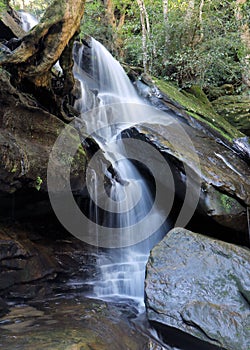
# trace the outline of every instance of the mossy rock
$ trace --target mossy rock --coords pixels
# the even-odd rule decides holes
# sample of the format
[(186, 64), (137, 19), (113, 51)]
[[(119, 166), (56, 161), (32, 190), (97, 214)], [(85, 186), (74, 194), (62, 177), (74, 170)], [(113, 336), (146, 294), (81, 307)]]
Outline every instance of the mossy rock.
[(229, 95), (233, 95), (235, 92), (234, 86), (231, 84), (225, 84), (221, 86), (220, 87), (212, 86), (206, 88), (206, 94), (209, 100), (212, 101), (222, 96)]
[[(215, 110), (213, 106), (207, 98), (204, 92), (197, 86), (192, 86), (188, 91), (179, 90), (173, 83), (154, 78), (154, 82), (163, 94), (167, 96), (175, 102), (179, 104), (185, 111), (189, 117), (193, 118), (201, 124), (205, 125), (209, 129), (213, 132), (220, 135), (227, 140), (231, 142), (235, 139), (240, 138), (245, 136), (242, 132), (237, 129), (226, 120), (219, 114)], [(190, 119), (188, 122), (191, 124)]]
[(240, 131), (249, 136), (250, 136), (250, 96), (222, 96), (212, 102), (213, 106), (217, 113), (224, 117), (228, 122)]

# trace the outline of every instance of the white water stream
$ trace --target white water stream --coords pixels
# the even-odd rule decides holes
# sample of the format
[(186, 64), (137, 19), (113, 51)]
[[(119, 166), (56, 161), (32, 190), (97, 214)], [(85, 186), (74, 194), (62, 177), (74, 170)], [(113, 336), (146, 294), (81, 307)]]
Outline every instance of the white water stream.
[[(113, 179), (109, 195), (112, 200), (108, 205), (98, 224), (110, 227), (126, 227), (125, 234), (127, 238), (126, 248), (111, 249), (101, 254), (98, 261), (99, 273), (98, 278), (94, 282), (94, 294), (100, 298), (132, 298), (138, 300), (143, 305), (144, 289), (145, 265), (151, 248), (166, 232), (166, 224), (162, 227), (152, 241), (148, 240), (134, 246), (129, 244), (132, 237), (137, 234), (135, 223), (145, 217), (149, 212), (153, 204), (154, 199), (148, 184), (134, 164), (126, 156), (126, 150), (121, 141), (120, 132), (128, 126), (135, 123), (132, 116), (134, 108), (138, 105), (144, 106), (143, 101), (139, 98), (135, 89), (121, 66), (100, 43), (92, 38), (91, 43), (91, 70), (88, 74), (95, 83), (95, 89), (98, 93), (99, 108), (95, 109), (92, 118), (86, 119), (85, 115), (88, 96), (84, 88), (84, 78), (81, 67), (82, 57), (84, 51), (82, 47), (78, 47), (74, 55), (76, 63), (74, 69), (76, 77), (80, 80), (82, 89), (82, 99), (76, 103), (76, 107), (82, 112), (82, 117), (86, 123), (88, 131), (94, 130), (100, 147), (105, 151), (106, 156), (111, 162), (122, 179), (122, 183)], [(92, 180), (91, 220), (98, 220), (99, 210), (93, 203), (94, 199), (99, 207), (98, 199), (102, 196), (98, 182), (101, 181), (93, 171)], [(162, 219), (160, 212), (156, 211), (151, 216), (151, 224), (143, 228), (153, 233), (153, 227), (161, 227)], [(108, 106), (118, 106), (117, 115), (110, 112)], [(110, 242), (110, 247), (114, 246), (113, 242)], [(122, 161), (118, 160), (122, 154)]]
[[(100, 210), (101, 199), (108, 196), (103, 185), (103, 177), (92, 169), (89, 180), (91, 196), (89, 212), (91, 220), (97, 223), (96, 228), (97, 237), (102, 234), (101, 226), (112, 228), (115, 227), (124, 228), (121, 244), (124, 248), (111, 248), (119, 246), (119, 242), (110, 241), (105, 245), (111, 249), (100, 250), (98, 261), (98, 275), (92, 282), (94, 295), (99, 298), (120, 298), (124, 299), (131, 298), (143, 305), (144, 289), (145, 265), (151, 248), (167, 231), (167, 224), (161, 225), (164, 221), (163, 216), (157, 209), (152, 210), (154, 199), (147, 182), (134, 164), (126, 155), (126, 149), (121, 139), (121, 131), (135, 123), (136, 106), (140, 105), (138, 116), (138, 121), (144, 104), (121, 66), (101, 44), (95, 40), (91, 38), (91, 70), (86, 72), (82, 63), (84, 54), (84, 46), (75, 45), (73, 56), (75, 61), (74, 70), (75, 77), (79, 80), (81, 88), (81, 99), (76, 101), (75, 107), (81, 113), (82, 119), (86, 124), (87, 129), (94, 137), (103, 151), (107, 160), (111, 163), (119, 176), (120, 180), (110, 177), (109, 199), (105, 205), (104, 211)], [(140, 229), (146, 232), (144, 236), (150, 238), (134, 245), (134, 238), (138, 233), (136, 223), (144, 218), (150, 211), (150, 220)], [(24, 30), (28, 31), (38, 23), (37, 19), (28, 13), (20, 12)], [(90, 97), (86, 87), (95, 91), (98, 97), (90, 102)], [(92, 109), (91, 118), (86, 118), (86, 112)], [(155, 227), (160, 228), (155, 234), (151, 235)], [(102, 170), (107, 173), (107, 168)], [(115, 107), (110, 110), (109, 106)], [(98, 238), (96, 243), (98, 247)]]

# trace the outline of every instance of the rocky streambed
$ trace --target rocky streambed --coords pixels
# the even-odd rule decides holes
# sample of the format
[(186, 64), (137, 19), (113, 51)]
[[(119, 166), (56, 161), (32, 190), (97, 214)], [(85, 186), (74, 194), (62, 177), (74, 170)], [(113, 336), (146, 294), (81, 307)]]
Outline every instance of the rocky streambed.
[(100, 301), (83, 298), (82, 295), (72, 294), (67, 298), (63, 298), (55, 295), (52, 299), (34, 301), (30, 304), (23, 303), (22, 305), (11, 306), (8, 315), (0, 319), (0, 347), (7, 350), (14, 349), (23, 349), (31, 350), (35, 349), (76, 350), (106, 350), (110, 349), (119, 350), (143, 350), (148, 349), (163, 350), (164, 348), (150, 333), (137, 319), (136, 309), (131, 305), (124, 306)]

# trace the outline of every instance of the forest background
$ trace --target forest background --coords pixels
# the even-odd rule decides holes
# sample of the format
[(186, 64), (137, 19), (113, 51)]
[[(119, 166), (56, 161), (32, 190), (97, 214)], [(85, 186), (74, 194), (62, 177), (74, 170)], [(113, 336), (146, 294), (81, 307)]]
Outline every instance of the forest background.
[[(159, 78), (175, 82), (181, 90), (196, 85), (200, 86), (212, 101), (214, 95), (213, 89), (226, 85), (230, 94), (249, 94), (250, 82), (250, 0), (135, 0), (94, 0), (86, 2), (85, 13), (82, 23), (80, 36), (83, 38), (88, 35), (92, 36), (104, 44), (111, 53), (122, 63)], [(29, 12), (40, 18), (51, 1), (39, 0), (12, 0), (9, 4), (17, 10), (21, 9)]]

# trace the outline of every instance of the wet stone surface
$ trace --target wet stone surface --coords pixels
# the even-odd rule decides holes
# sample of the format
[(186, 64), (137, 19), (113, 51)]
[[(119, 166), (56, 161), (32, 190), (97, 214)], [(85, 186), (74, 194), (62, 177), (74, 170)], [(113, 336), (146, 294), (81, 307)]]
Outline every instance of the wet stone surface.
[(152, 349), (159, 350), (169, 349), (161, 345), (142, 330), (136, 320), (137, 311), (134, 305), (119, 305), (96, 300), (86, 299), (76, 295), (72, 298), (57, 298), (46, 301), (41, 301), (35, 302), (31, 305), (26, 304), (10, 307), (9, 313), (0, 319), (0, 348), (7, 350), (14, 349), (19, 349), (32, 350), (36, 349), (71, 350), (128, 350)]
[(230, 350), (249, 350), (250, 326), (250, 250), (246, 248), (219, 241), (181, 228), (175, 228), (158, 244), (152, 250), (148, 261), (147, 268), (145, 289), (146, 295), (146, 304), (148, 317), (161, 331), (165, 335), (170, 327), (180, 331), (182, 335), (186, 334), (186, 338), (191, 337), (204, 341), (208, 344), (208, 348), (196, 346), (190, 347), (191, 350), (212, 349), (214, 345)]

